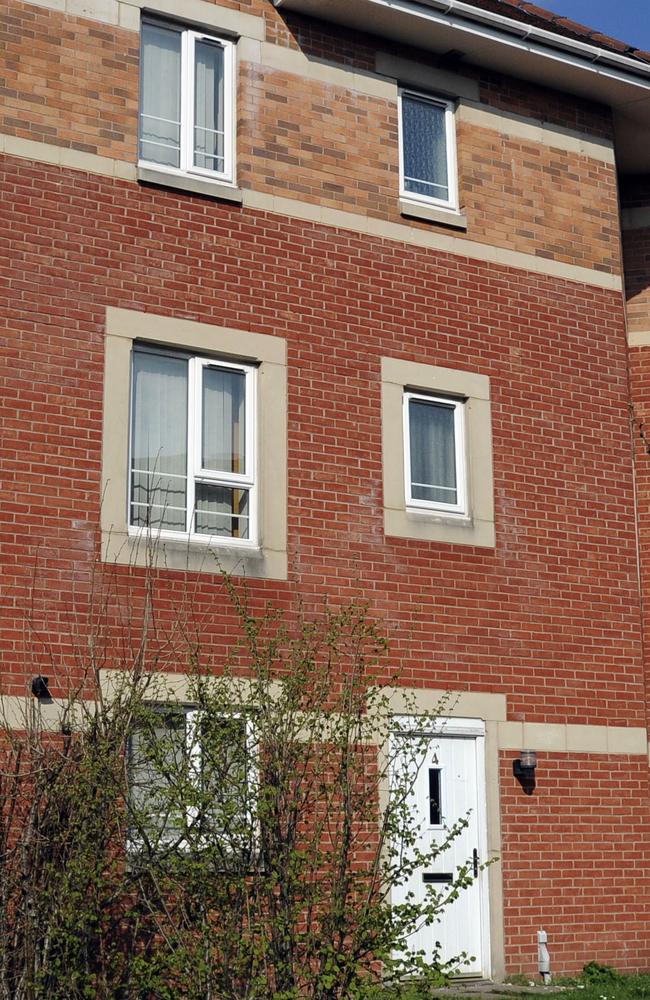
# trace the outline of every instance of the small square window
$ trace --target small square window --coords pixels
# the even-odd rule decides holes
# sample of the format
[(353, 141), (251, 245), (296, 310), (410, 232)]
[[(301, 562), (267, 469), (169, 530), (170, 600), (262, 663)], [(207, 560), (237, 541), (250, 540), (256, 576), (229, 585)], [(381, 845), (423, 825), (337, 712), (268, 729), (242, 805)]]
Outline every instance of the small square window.
[(177, 26), (147, 19), (142, 22), (142, 33), (139, 150), (139, 161), (170, 172), (191, 173), (230, 183), (234, 180), (233, 159), (233, 46), (231, 42)]
[(129, 521), (130, 527), (152, 529), (161, 534), (174, 533), (236, 543), (256, 544), (255, 366), (191, 356), (137, 344), (133, 350), (132, 373)]
[(494, 499), (492, 456), (490, 378), (477, 372), (460, 371), (401, 359), (384, 357), (381, 361), (384, 530), (387, 537), (491, 547), (495, 545)]
[(438, 510), (456, 514), (465, 514), (467, 510), (465, 479), (464, 400), (441, 397), (406, 391), (404, 395), (404, 416), (405, 490), (407, 507)]
[(451, 102), (404, 90), (400, 92), (399, 102), (400, 142), (400, 196), (408, 200), (423, 202), (451, 209), (457, 209), (457, 189), (454, 111)]

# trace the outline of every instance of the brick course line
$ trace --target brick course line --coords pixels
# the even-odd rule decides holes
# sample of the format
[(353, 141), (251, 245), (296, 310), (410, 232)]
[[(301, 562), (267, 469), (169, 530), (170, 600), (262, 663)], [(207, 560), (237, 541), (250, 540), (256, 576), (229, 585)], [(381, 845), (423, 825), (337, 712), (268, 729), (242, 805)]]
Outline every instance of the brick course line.
[[(271, 195), (264, 192), (242, 189), (244, 208), (273, 213), (295, 219), (316, 222), (320, 224), (461, 256), (614, 291), (621, 291), (623, 287), (622, 279), (618, 276), (582, 267), (464, 239), (460, 239), (432, 230), (423, 230), (297, 200)], [(136, 167), (122, 161), (5, 135), (0, 137), (0, 151), (12, 156), (53, 165), (126, 180), (135, 179)]]

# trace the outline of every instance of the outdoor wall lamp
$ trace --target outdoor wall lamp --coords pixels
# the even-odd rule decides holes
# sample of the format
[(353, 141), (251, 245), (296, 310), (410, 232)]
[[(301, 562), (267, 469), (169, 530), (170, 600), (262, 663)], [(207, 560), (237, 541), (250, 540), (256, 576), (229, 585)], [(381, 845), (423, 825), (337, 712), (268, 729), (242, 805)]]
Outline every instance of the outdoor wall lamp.
[(33, 676), (31, 683), (31, 691), (34, 697), (40, 700), (51, 699), (49, 687), (49, 679), (41, 675)]
[(525, 794), (532, 795), (536, 785), (535, 774), (537, 766), (537, 753), (532, 750), (520, 750), (520, 757), (513, 761), (513, 774), (519, 782)]

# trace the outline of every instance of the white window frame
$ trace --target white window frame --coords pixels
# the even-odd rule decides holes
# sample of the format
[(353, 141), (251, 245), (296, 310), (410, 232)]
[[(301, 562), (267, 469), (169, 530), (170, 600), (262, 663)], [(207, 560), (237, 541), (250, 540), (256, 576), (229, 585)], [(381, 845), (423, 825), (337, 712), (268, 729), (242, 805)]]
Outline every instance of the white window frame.
[[(258, 530), (258, 441), (257, 418), (257, 366), (242, 362), (227, 361), (216, 357), (188, 356), (187, 396), (188, 406), (186, 453), (187, 457), (186, 488), (186, 531), (176, 531), (172, 529), (135, 525), (131, 521), (133, 473), (132, 463), (134, 395), (132, 355), (129, 430), (129, 448), (127, 518), (129, 535), (140, 537), (152, 533), (156, 539), (181, 540), (216, 546), (227, 546), (255, 549), (259, 546)], [(242, 372), (245, 376), (245, 460), (245, 473), (226, 473), (202, 468), (202, 384), (203, 370), (210, 367), (224, 368)], [(198, 533), (194, 530), (196, 483), (236, 489), (243, 488), (249, 491), (248, 538), (240, 538), (217, 534)], [(143, 353), (179, 355), (173, 348), (135, 343), (133, 355), (140, 349)]]
[[(465, 400), (461, 398), (436, 395), (408, 389), (404, 389), (403, 400), (404, 468), (406, 508), (435, 511), (456, 515), (467, 516), (468, 508), (466, 461)], [(448, 504), (413, 498), (412, 489), (410, 431), (410, 414), (409, 405), (411, 400), (418, 400), (428, 403), (454, 407), (454, 445), (455, 449), (457, 504)]]
[[(185, 716), (185, 743), (188, 765), (188, 772), (192, 783), (201, 781), (202, 773), (202, 758), (200, 741), (197, 737), (197, 729), (203, 710), (192, 705), (161, 703), (157, 702), (149, 707), (154, 711), (160, 710), (161, 714), (171, 711), (177, 711)], [(258, 769), (254, 763), (258, 746), (257, 735), (253, 719), (244, 712), (233, 711), (222, 715), (221, 718), (236, 719), (245, 719), (245, 731), (246, 753), (249, 760), (247, 775), (247, 786), (249, 791), (257, 789), (259, 785)], [(129, 854), (137, 852), (143, 845), (140, 839), (130, 834), (127, 846)], [(196, 808), (188, 804), (185, 809), (187, 826), (191, 827), (198, 817)], [(254, 835), (257, 840), (258, 834), (255, 816), (249, 807), (247, 818), (249, 823), (254, 824)], [(184, 839), (177, 843), (177, 850), (187, 851), (189, 846)], [(129, 741), (129, 766), (132, 752), (130, 739)], [(161, 843), (163, 848), (171, 845)]]
[[(399, 188), (400, 198), (406, 201), (428, 205), (433, 205), (453, 211), (458, 211), (458, 192), (455, 111), (454, 102), (409, 88), (400, 88), (398, 92), (399, 173)], [(445, 109), (445, 134), (447, 169), (449, 193), (446, 199), (407, 190), (404, 165), (404, 133), (402, 100), (404, 96), (416, 98)]]
[[(179, 168), (144, 159), (140, 156), (142, 111), (142, 81), (144, 66), (141, 52), (140, 81), (140, 96), (138, 116), (138, 165), (177, 176), (190, 174), (233, 186), (235, 181), (235, 46), (233, 41), (151, 17), (143, 18), (143, 25), (149, 24), (178, 32), (181, 36), (180, 125), (180, 135)], [(197, 41), (206, 41), (221, 46), (224, 54), (224, 171), (216, 171), (194, 165), (194, 128), (195, 50)]]

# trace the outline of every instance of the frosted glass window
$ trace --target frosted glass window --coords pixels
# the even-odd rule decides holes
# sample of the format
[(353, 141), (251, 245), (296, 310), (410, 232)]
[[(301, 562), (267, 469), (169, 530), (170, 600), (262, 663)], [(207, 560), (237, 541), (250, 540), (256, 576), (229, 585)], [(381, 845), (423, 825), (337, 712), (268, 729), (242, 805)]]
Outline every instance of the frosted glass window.
[(141, 85), (140, 140), (140, 158), (151, 162), (174, 167), (180, 167), (181, 137), (181, 31), (145, 22), (142, 27), (142, 62)]
[(403, 184), (404, 192), (444, 202), (451, 201), (449, 133), (448, 125), (449, 105), (433, 101), (413, 94), (403, 93), (401, 97), (401, 121)]

